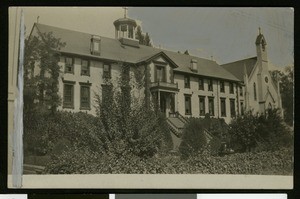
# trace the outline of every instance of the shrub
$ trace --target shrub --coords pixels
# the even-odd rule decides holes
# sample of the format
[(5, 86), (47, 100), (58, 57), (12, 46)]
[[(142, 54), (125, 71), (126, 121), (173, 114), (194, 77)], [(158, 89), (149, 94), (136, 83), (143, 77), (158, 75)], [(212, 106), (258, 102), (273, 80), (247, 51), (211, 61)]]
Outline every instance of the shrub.
[(256, 146), (257, 130), (257, 124), (258, 124), (256, 115), (255, 117), (251, 111), (245, 113), (244, 116), (239, 116), (233, 119), (230, 124), (229, 134), (231, 135), (230, 146), (236, 151), (240, 151), (242, 152), (249, 151)]
[(183, 157), (187, 157), (193, 154), (195, 154), (200, 152), (206, 147), (207, 143), (207, 139), (205, 135), (203, 125), (198, 118), (190, 118), (185, 126), (183, 133), (182, 141), (179, 147), (179, 150)]
[(292, 146), (292, 133), (288, 129), (284, 123), (282, 118), (279, 114), (278, 109), (268, 109), (265, 114), (258, 115), (254, 115), (251, 111), (244, 114), (244, 116), (239, 116), (233, 120), (230, 124), (230, 128), (229, 133), (231, 136), (231, 146), (237, 151), (246, 152), (254, 149), (259, 150), (276, 150), (281, 147), (285, 147)]
[(102, 129), (94, 116), (81, 112), (77, 113), (59, 112), (52, 114), (45, 112), (39, 113), (41, 112), (35, 112), (30, 114), (24, 115), (24, 135), (25, 155), (44, 155), (46, 154), (51, 155), (53, 148), (59, 149), (58, 144), (64, 140), (66, 146), (68, 142), (72, 146), (83, 147), (87, 147), (92, 150), (97, 151), (101, 151), (102, 144), (101, 137)]
[(200, 154), (196, 154), (190, 155), (187, 159), (183, 160), (180, 157), (172, 155), (162, 156), (154, 156), (145, 159), (128, 152), (120, 156), (114, 153), (100, 155), (92, 151), (86, 149), (74, 148), (66, 151), (58, 158), (54, 158), (51, 163), (46, 166), (46, 173), (59, 174), (57, 173), (88, 174), (94, 174), (98, 173), (105, 174), (238, 174), (273, 175), (293, 175), (293, 158), (292, 160), (293, 150), (286, 148), (282, 148), (276, 151), (271, 151), (238, 153), (221, 157), (217, 156), (211, 156), (209, 152), (205, 150)]

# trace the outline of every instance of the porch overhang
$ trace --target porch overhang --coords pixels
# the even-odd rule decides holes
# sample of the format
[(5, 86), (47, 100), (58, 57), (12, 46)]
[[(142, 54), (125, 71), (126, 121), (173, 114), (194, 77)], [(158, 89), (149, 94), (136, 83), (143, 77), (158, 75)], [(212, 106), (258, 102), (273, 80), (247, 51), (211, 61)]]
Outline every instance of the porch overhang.
[(156, 91), (173, 92), (171, 93), (177, 92), (179, 91), (178, 86), (178, 84), (165, 82), (154, 82), (150, 83), (149, 87), (151, 92)]

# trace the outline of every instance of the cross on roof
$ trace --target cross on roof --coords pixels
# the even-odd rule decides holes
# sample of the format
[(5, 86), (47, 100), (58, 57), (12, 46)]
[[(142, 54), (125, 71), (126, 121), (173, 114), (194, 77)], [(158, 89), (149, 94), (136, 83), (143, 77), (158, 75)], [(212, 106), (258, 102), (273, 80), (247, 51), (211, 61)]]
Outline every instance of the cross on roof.
[(259, 26), (259, 34), (261, 34), (261, 28)]
[(127, 15), (128, 7), (123, 7), (124, 11), (124, 18), (127, 18)]

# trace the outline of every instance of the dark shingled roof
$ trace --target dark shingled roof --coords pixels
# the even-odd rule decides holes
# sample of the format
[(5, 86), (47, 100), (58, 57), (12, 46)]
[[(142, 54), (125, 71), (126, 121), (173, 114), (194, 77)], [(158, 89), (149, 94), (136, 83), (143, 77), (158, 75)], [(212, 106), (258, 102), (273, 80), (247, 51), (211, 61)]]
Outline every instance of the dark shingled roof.
[[(91, 34), (55, 27), (36, 23), (35, 23), (35, 25), (40, 32), (43, 33), (52, 32), (54, 37), (60, 38), (62, 42), (66, 42), (66, 46), (59, 51), (69, 53), (96, 58), (132, 63), (136, 64), (146, 60), (150, 58), (163, 51), (178, 67), (173, 70), (175, 71), (193, 74), (224, 79), (234, 81), (239, 81), (241, 80), (223, 68), (214, 61), (193, 56), (170, 51), (142, 45), (141, 44), (138, 48), (124, 45), (121, 45), (120, 40), (105, 37), (101, 37), (100, 48), (100, 56), (91, 55), (90, 50)], [(190, 69), (190, 64), (192, 59), (197, 60), (198, 70), (197, 74)]]
[(241, 60), (234, 62), (221, 65), (221, 67), (222, 67), (231, 73), (237, 78), (241, 81), (245, 80), (244, 79), (244, 67), (246, 66), (247, 75), (249, 76), (251, 73), (257, 61), (257, 57), (252, 57), (247, 59)]

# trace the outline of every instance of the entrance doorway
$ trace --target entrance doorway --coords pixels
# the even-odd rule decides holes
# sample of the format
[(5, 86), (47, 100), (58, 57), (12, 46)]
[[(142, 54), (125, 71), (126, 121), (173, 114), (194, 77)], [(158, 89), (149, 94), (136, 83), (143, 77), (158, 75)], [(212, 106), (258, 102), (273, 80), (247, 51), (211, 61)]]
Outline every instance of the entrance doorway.
[(160, 93), (160, 110), (162, 113), (166, 113), (166, 97), (164, 93)]

